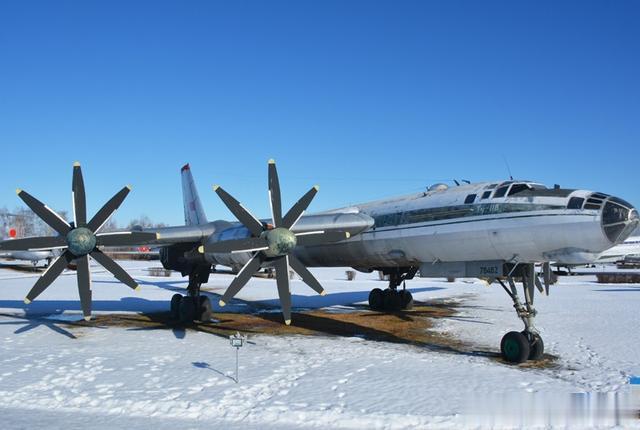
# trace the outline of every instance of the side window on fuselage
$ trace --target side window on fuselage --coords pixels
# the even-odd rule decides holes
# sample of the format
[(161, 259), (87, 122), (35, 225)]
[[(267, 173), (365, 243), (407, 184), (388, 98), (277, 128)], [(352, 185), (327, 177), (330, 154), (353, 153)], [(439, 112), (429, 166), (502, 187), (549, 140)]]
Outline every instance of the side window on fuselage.
[(464, 202), (466, 204), (470, 204), (474, 203), (475, 200), (477, 195), (475, 194), (471, 194), (467, 196)]

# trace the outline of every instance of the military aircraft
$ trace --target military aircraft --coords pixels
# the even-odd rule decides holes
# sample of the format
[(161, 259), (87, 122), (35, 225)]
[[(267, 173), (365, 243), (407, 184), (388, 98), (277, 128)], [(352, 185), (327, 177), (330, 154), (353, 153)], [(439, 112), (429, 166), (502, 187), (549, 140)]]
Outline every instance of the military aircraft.
[[(60, 235), (0, 242), (0, 249), (24, 249), (59, 247), (65, 250), (36, 283), (25, 299), (28, 304), (48, 287), (70, 260), (78, 261), (78, 284), (84, 316), (90, 318), (91, 302), (88, 254), (109, 270), (120, 280), (134, 289), (137, 284), (128, 274), (99, 250), (103, 245), (159, 244), (162, 266), (189, 277), (186, 297), (176, 293), (171, 301), (171, 313), (183, 320), (209, 321), (212, 307), (208, 297), (200, 295), (200, 286), (208, 281), (212, 266), (218, 264), (236, 268), (238, 273), (218, 303), (222, 307), (235, 296), (257, 270), (267, 267), (275, 269), (277, 287), (285, 323), (291, 323), (291, 298), (289, 288), (289, 267), (317, 292), (324, 295), (324, 289), (306, 267), (349, 266), (362, 271), (379, 270), (390, 277), (387, 290), (373, 289), (369, 296), (369, 307), (383, 312), (410, 308), (413, 301), (410, 291), (398, 288), (418, 273), (422, 277), (476, 277), (498, 282), (512, 300), (517, 314), (524, 324), (524, 330), (508, 332), (501, 341), (501, 351), (507, 361), (518, 363), (542, 358), (545, 345), (534, 324), (534, 294), (536, 289), (549, 293), (550, 275), (549, 261), (578, 265), (591, 262), (603, 251), (625, 240), (640, 222), (636, 208), (622, 199), (602, 193), (579, 189), (549, 188), (532, 181), (502, 181), (467, 184), (453, 187), (438, 183), (422, 192), (313, 214), (305, 213), (319, 187), (312, 187), (286, 214), (282, 213), (279, 182), (275, 162), (268, 162), (268, 192), (272, 219), (259, 220), (217, 184), (213, 189), (239, 222), (207, 221), (188, 163), (181, 170), (186, 225), (134, 232), (101, 233), (100, 228), (123, 201), (130, 188), (125, 187), (88, 222), (86, 218), (84, 188), (80, 166), (76, 162), (73, 178), (74, 224), (67, 223), (42, 203), (22, 190), (18, 190), (19, 197)], [(522, 283), (524, 303), (517, 292), (516, 282)], [(542, 273), (536, 273), (535, 263), (542, 263)]]

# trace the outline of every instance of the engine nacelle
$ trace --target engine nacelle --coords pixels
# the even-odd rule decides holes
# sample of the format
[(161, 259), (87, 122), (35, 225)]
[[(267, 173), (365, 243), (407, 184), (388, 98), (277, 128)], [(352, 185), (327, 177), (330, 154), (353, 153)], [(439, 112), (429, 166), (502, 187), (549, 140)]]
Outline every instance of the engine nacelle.
[[(245, 253), (207, 253), (205, 257), (214, 264), (218, 264), (230, 267), (235, 270), (239, 270), (241, 268), (248, 262), (252, 255), (249, 251)], [(236, 226), (222, 230), (211, 235), (206, 241), (210, 243), (215, 243), (220, 241), (249, 238), (251, 234), (245, 226)]]

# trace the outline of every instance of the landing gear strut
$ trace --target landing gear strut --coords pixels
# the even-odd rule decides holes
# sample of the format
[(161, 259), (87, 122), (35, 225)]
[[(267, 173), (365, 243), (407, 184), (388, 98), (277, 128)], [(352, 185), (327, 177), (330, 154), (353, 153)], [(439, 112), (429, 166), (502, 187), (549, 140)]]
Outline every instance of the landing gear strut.
[[(417, 271), (417, 267), (410, 267), (406, 268), (383, 269), (383, 274), (389, 276), (389, 287), (384, 290), (377, 288), (373, 289), (369, 295), (369, 307), (374, 310), (381, 311), (392, 311), (407, 310), (413, 308), (413, 299), (412, 295), (406, 288), (405, 281), (413, 278)], [(402, 289), (398, 291), (398, 286), (403, 285)]]
[[(502, 338), (501, 345), (502, 356), (506, 361), (514, 363), (521, 363), (527, 360), (539, 360), (543, 357), (544, 351), (544, 343), (540, 335), (534, 325), (534, 320), (537, 312), (533, 306), (534, 298), (534, 293), (536, 288), (542, 293), (542, 285), (535, 272), (535, 268), (533, 264), (523, 264), (515, 266), (507, 278), (508, 286), (500, 279), (497, 280), (513, 301), (514, 307), (518, 316), (523, 322), (525, 327), (522, 332), (513, 331), (508, 333)], [(521, 276), (525, 301), (523, 304), (518, 295), (515, 283), (514, 276)], [(545, 283), (549, 282), (545, 279)]]
[(201, 284), (207, 282), (210, 271), (210, 266), (198, 266), (189, 274), (188, 295), (174, 294), (171, 300), (171, 315), (172, 319), (177, 320), (183, 323), (190, 323), (194, 321), (206, 322), (211, 320), (212, 316), (212, 307), (209, 297), (201, 295)]

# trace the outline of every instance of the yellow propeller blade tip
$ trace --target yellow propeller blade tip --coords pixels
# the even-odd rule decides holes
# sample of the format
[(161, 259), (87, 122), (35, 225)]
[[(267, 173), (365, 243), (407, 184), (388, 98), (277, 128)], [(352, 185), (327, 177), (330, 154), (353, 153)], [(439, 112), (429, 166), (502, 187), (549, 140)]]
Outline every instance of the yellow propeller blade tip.
[(326, 294), (327, 294), (325, 290), (324, 290), (319, 294), (322, 296), (326, 296)]
[(159, 240), (161, 238), (161, 234), (160, 233), (156, 233), (156, 240)]
[(202, 254), (204, 253), (204, 246), (199, 246), (198, 248), (198, 252)]
[(223, 307), (227, 304), (223, 301), (221, 299), (219, 302), (219, 306), (222, 307)]
[(220, 186), (216, 184), (217, 185), (213, 185), (213, 188), (214, 192), (218, 190), (220, 187)]
[(24, 301), (24, 303), (28, 305), (28, 304), (32, 303), (30, 302), (32, 301), (27, 298), (25, 298)]
[(91, 316), (85, 316), (84, 319), (85, 321), (89, 322), (91, 320)]
[(141, 287), (139, 286), (141, 285), (137, 285), (134, 289), (135, 292), (139, 292)]
[(319, 185), (314, 185), (314, 186), (313, 188), (317, 191), (315, 192), (319, 191), (320, 187)]
[(129, 184), (125, 185), (125, 187), (130, 191), (132, 190), (132, 186)]
[(275, 164), (275, 160), (273, 159), (269, 159), (268, 162), (268, 164)]
[(19, 195), (22, 191), (22, 189), (18, 188), (16, 190), (16, 194)]
[(289, 319), (290, 320), (285, 320), (285, 324), (288, 325), (292, 324), (291, 323), (291, 320)]
[(348, 232), (345, 233), (347, 239), (351, 237), (351, 234)]
[(80, 163), (77, 161), (73, 163), (73, 166), (76, 167), (80, 167)]

